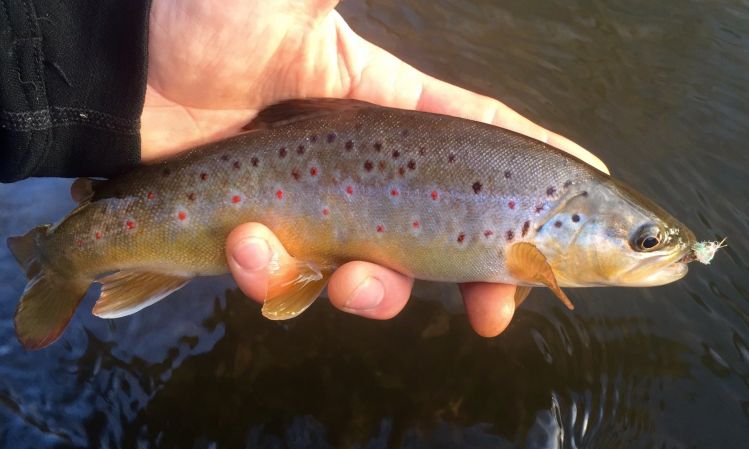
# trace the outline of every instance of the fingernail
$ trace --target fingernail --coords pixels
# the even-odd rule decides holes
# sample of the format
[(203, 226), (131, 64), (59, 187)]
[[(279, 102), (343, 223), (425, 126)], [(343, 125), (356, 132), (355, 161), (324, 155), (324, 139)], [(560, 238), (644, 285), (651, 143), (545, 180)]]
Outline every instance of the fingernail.
[(364, 311), (373, 309), (381, 303), (384, 297), (384, 287), (381, 281), (377, 278), (369, 277), (362, 282), (354, 291), (351, 296), (344, 305), (344, 307), (353, 311)]
[(232, 257), (235, 263), (243, 270), (249, 272), (253, 272), (265, 269), (269, 265), (272, 255), (269, 245), (264, 239), (253, 237), (241, 241), (237, 244), (232, 253)]

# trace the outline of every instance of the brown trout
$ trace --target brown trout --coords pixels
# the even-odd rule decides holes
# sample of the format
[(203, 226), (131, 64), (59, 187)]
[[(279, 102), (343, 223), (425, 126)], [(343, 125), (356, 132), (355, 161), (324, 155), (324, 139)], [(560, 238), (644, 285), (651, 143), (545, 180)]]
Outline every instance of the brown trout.
[(352, 100), (289, 100), (265, 109), (248, 126), (247, 132), (185, 152), (172, 159), (140, 167), (108, 181), (78, 180), (73, 187), (86, 198), (58, 224), (37, 227), (24, 236), (10, 238), (7, 243), (29, 278), (14, 319), (18, 338), (27, 349), (46, 347), (59, 337), (92, 282), (101, 283), (101, 294), (92, 312), (99, 317), (114, 318), (134, 313), (185, 285), (192, 277), (227, 273), (224, 244), (228, 233), (238, 224), (252, 221), (266, 224), (300, 263), (296, 267), (276, 267), (262, 312), (272, 320), (296, 317), (317, 298), (335, 267), (352, 260), (372, 261), (418, 279), (455, 282), (503, 282), (527, 287), (548, 286), (570, 309), (573, 305), (559, 287), (610, 286), (656, 286), (684, 277), (695, 240), (691, 231), (642, 195), (572, 156), (534, 139), (494, 126), (447, 116), (387, 108)]

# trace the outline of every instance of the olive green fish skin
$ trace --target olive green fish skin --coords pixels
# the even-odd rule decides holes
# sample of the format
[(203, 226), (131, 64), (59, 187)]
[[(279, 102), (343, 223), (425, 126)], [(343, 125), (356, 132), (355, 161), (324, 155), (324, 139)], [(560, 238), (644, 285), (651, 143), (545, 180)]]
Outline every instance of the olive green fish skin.
[[(44, 235), (40, 244), (43, 259), (59, 272), (91, 277), (116, 270), (133, 269), (193, 276), (227, 272), (224, 244), (229, 231), (241, 223), (253, 221), (268, 225), (294, 257), (331, 268), (351, 260), (368, 260), (417, 278), (444, 281), (497, 281), (515, 283), (502, 258), (508, 245), (522, 241), (534, 242), (539, 231), (549, 227), (572, 234), (585, 223), (571, 211), (562, 223), (550, 222), (569, 199), (599, 188), (618, 193), (616, 185), (607, 175), (548, 145), (497, 127), (446, 116), (375, 107), (332, 112), (284, 126), (252, 131), (184, 153), (175, 159), (137, 169), (97, 186), (93, 198)], [(580, 285), (567, 275), (565, 284)]]

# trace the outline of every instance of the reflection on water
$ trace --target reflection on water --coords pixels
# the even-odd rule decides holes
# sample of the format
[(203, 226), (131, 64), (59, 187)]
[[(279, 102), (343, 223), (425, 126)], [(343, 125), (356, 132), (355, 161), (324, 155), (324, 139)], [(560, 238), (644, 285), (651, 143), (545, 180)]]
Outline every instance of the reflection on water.
[[(749, 253), (745, 237), (749, 231), (749, 151), (749, 4), (738, 2), (621, 2), (499, 1), (351, 1), (339, 7), (356, 30), (431, 73), (506, 101), (525, 114), (595, 150), (620, 177), (656, 199), (704, 239), (730, 238), (711, 266), (694, 266), (686, 280), (663, 288), (570, 290), (577, 311), (566, 312), (547, 292), (534, 293), (504, 335), (487, 341), (472, 334), (453, 294), (425, 285), (400, 317), (383, 323), (338, 314), (322, 301), (298, 320), (282, 323), (263, 320), (256, 305), (242, 298), (228, 278), (202, 279), (141, 314), (108, 322), (89, 315), (94, 298), (88, 296), (59, 344), (34, 354), (22, 351), (13, 336), (12, 314), (25, 281), (5, 248), (0, 248), (0, 444), (5, 447), (352, 447), (705, 448), (742, 447), (749, 438)], [(38, 180), (0, 187), (0, 234), (4, 237), (61, 217), (72, 205), (66, 197), (67, 180)]]

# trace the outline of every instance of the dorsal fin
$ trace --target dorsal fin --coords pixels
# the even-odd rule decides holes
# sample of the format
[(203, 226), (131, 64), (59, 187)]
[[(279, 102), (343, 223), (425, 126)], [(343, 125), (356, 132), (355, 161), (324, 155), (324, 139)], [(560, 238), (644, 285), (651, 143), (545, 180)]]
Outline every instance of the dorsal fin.
[(242, 128), (244, 130), (253, 130), (273, 128), (283, 126), (288, 124), (306, 120), (334, 112), (344, 111), (348, 110), (352, 111), (365, 108), (380, 107), (370, 103), (358, 100), (327, 98), (314, 98), (310, 99), (296, 99), (286, 100), (269, 106), (261, 110), (254, 119)]

